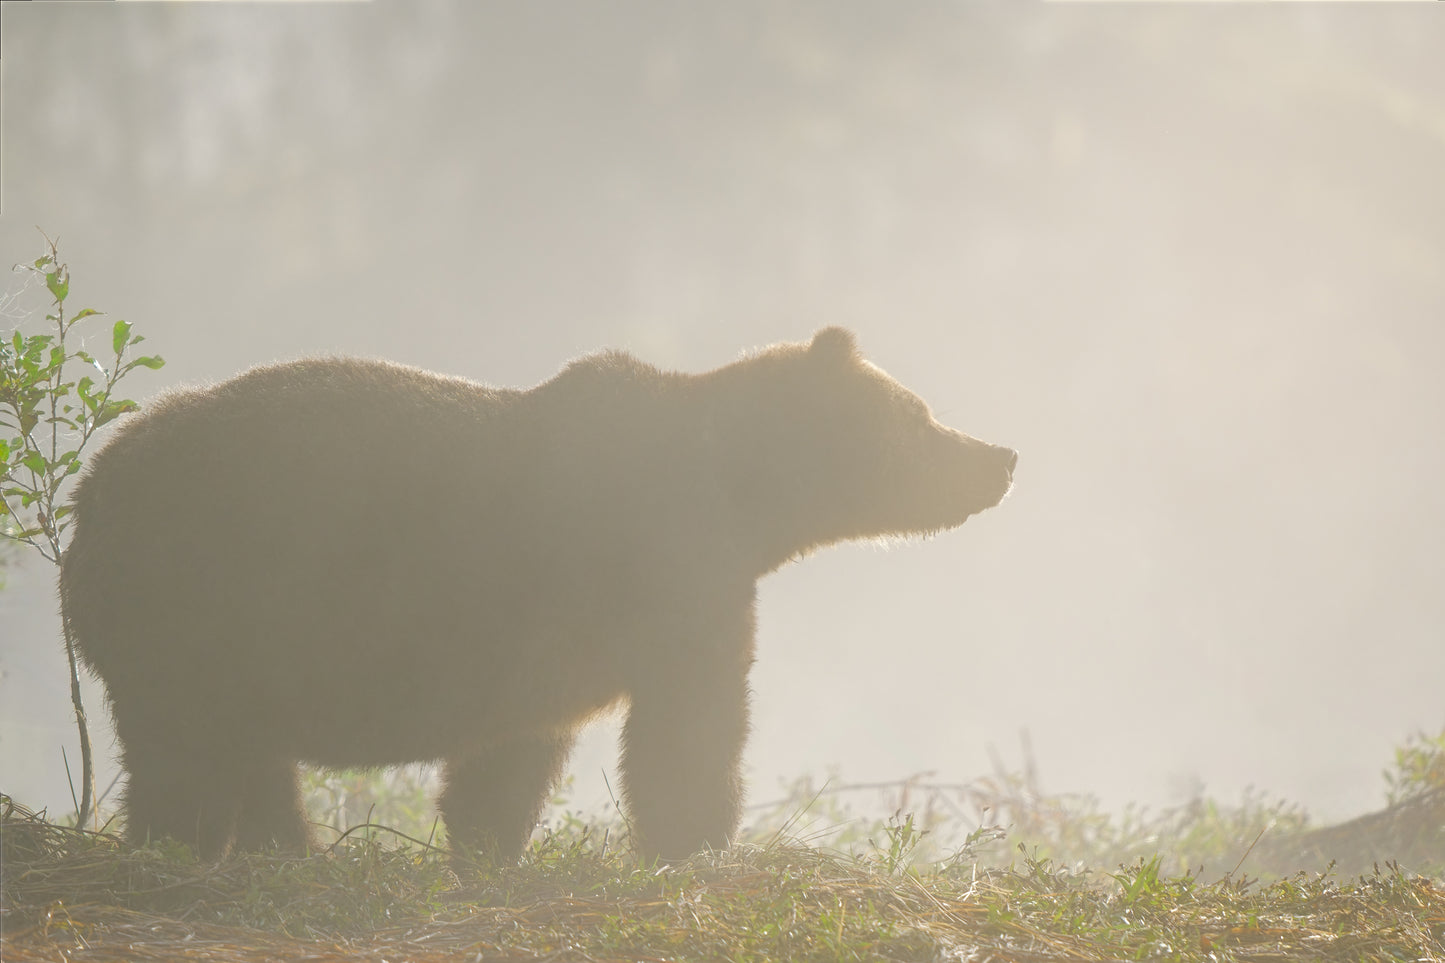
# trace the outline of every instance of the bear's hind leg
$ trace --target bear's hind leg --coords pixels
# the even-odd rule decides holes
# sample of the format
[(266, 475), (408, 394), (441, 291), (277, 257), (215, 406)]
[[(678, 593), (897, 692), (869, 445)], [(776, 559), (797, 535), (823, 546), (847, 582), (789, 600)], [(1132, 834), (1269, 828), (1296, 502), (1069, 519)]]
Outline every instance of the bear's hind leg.
[(298, 782), (297, 766), (288, 760), (277, 760), (251, 765), (245, 776), (244, 789), (239, 808), (236, 842), (238, 848), (251, 851), (276, 847), (297, 852), (317, 848), (309, 830)]
[(451, 844), (480, 850), (499, 860), (512, 860), (522, 855), (574, 742), (571, 734), (499, 742), (480, 754), (447, 761), (439, 805)]
[(123, 803), (127, 839), (137, 846), (166, 836), (192, 846), (203, 859), (223, 857), (234, 838), (242, 785), (235, 777), (235, 769), (205, 750), (134, 738), (124, 742), (123, 761), (128, 780)]

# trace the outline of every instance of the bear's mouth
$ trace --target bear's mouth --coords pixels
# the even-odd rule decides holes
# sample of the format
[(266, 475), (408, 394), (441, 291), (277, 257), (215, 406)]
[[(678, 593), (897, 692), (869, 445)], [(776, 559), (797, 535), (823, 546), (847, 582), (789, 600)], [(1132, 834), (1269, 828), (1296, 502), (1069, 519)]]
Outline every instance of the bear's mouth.
[(975, 498), (965, 506), (963, 512), (957, 521), (953, 523), (953, 527), (960, 525), (970, 518), (996, 507), (1004, 501), (1013, 490), (1012, 478), (1006, 474), (1001, 481), (993, 479), (980, 483), (975, 483), (969, 487), (969, 492)]

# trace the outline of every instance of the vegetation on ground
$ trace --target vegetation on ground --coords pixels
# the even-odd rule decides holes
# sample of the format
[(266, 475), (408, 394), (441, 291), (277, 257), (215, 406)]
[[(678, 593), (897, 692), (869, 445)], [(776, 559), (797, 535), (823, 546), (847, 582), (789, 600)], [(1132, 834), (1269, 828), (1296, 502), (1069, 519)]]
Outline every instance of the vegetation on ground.
[[(1387, 809), (1343, 826), (1314, 829), (1301, 809), (1252, 797), (1235, 807), (1203, 800), (1152, 815), (1142, 809), (1111, 817), (1086, 797), (1040, 796), (1030, 775), (1003, 775), (970, 786), (940, 786), (917, 779), (886, 786), (797, 786), (787, 801), (759, 807), (745, 842), (674, 866), (640, 865), (627, 846), (625, 825), (602, 814), (584, 818), (559, 806), (519, 865), (494, 865), (448, 851), (426, 801), (432, 776), (419, 768), (390, 779), (358, 772), (315, 778), (310, 792), (323, 817), (346, 818), (364, 804), (371, 818), (339, 835), (336, 844), (315, 855), (243, 854), (208, 864), (170, 841), (132, 849), (114, 835), (58, 826), (0, 796), (4, 958), (8, 961), (189, 959), (202, 960), (657, 960), (1445, 960), (1444, 734), (1411, 738), (1387, 773)], [(913, 805), (882, 819), (855, 816), (847, 796), (884, 792)], [(1003, 824), (979, 823), (963, 810), (971, 806), (1008, 819)], [(1345, 862), (1388, 853), (1394, 858), (1346, 867)], [(384, 810), (404, 825), (383, 827), (376, 816)]]
[[(73, 505), (68, 498), (71, 480), (83, 466), (82, 454), (101, 427), (138, 407), (135, 401), (118, 396), (117, 384), (136, 368), (159, 369), (166, 362), (159, 356), (135, 356), (133, 349), (145, 340), (125, 319), (113, 322), (103, 349), (93, 352), (74, 345), (77, 325), (103, 313), (92, 308), (66, 313), (72, 274), (59, 255), (58, 242), (46, 237), (46, 252), (32, 263), (16, 267), (43, 283), (52, 303), (41, 332), (27, 333), (29, 318), (22, 312), (18, 324), (0, 339), (0, 543), (27, 545), (56, 566), (62, 564)], [(65, 640), (72, 703), (77, 725), (80, 753), (80, 795), (76, 804), (79, 824), (88, 824), (93, 807), (94, 783), (92, 755), (76, 652), (67, 631)]]

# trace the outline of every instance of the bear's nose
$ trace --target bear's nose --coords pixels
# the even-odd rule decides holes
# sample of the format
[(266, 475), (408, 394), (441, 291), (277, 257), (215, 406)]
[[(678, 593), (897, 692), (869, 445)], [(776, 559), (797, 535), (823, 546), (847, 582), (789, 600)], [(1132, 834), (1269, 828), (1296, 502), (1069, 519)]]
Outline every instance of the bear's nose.
[(1002, 449), (1004, 456), (1004, 462), (1006, 469), (1011, 476), (1018, 462), (1018, 454), (1015, 450), (1009, 449)]

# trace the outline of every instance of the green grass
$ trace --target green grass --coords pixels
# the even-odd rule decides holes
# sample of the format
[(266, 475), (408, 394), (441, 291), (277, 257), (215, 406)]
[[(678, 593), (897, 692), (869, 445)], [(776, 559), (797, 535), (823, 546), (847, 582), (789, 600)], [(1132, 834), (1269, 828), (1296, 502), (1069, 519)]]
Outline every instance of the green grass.
[[(1299, 808), (1253, 796), (1232, 807), (1202, 799), (1174, 809), (1106, 814), (1087, 796), (1044, 796), (1027, 776), (1004, 776), (964, 787), (909, 780), (890, 786), (797, 783), (780, 802), (756, 808), (746, 839), (731, 850), (664, 867), (638, 865), (619, 820), (570, 814), (562, 803), (519, 865), (484, 865), (445, 852), (427, 801), (432, 779), (424, 770), (312, 777), (313, 812), (339, 822), (364, 818), (326, 852), (303, 857), (255, 853), (203, 864), (178, 845), (129, 848), (112, 835), (58, 826), (0, 796), (0, 918), (6, 962), (62, 959), (314, 960), (808, 960), (1445, 960), (1445, 887), (1436, 875), (1445, 864), (1445, 768), (1437, 765), (1445, 740), (1420, 735), (1403, 746), (1387, 779), (1387, 809), (1340, 826), (1315, 828)], [(880, 818), (854, 811), (859, 799), (881, 799), (898, 811)]]
[(986, 952), (999, 960), (1092, 960), (1439, 959), (1445, 934), (1445, 891), (1430, 880), (1388, 866), (1352, 880), (1305, 872), (1263, 883), (1231, 875), (1209, 882), (1194, 874), (1166, 875), (1157, 856), (1106, 872), (1070, 869), (1023, 851), (1008, 865), (989, 868), (965, 857), (923, 867), (907, 863), (910, 830), (905, 820), (876, 852), (853, 855), (791, 843), (747, 844), (667, 868), (641, 866), (610, 837), (563, 830), (540, 835), (519, 866), (474, 865), (410, 843), (392, 847), (353, 836), (335, 851), (303, 858), (250, 854), (215, 864), (197, 863), (181, 847), (126, 849), (111, 837), (58, 828), (14, 808), (5, 813), (5, 960), (58, 959), (63, 950), (85, 958), (265, 959), (309, 954), (316, 960), (405, 958), (418, 961), (452, 959), (939, 960)]

